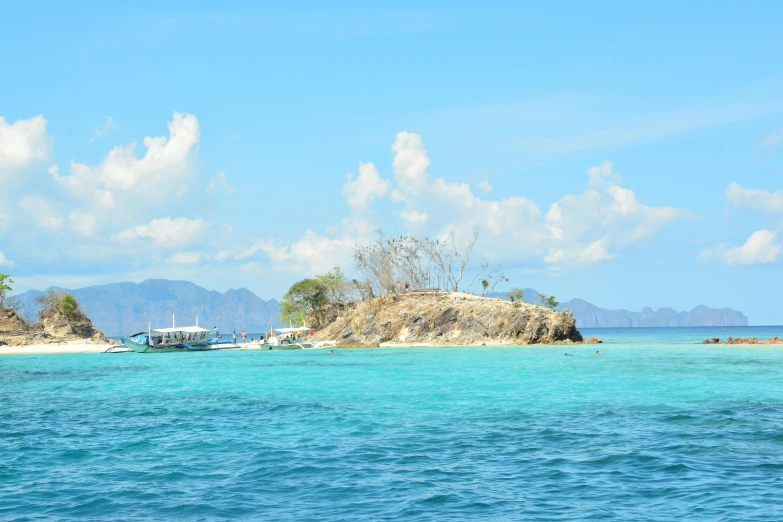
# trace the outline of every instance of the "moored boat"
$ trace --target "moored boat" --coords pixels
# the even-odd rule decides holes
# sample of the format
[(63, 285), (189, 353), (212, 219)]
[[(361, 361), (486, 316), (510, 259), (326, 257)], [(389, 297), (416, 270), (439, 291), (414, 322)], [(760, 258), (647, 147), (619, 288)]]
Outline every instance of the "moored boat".
[(134, 351), (140, 353), (156, 353), (215, 350), (219, 337), (211, 338), (211, 331), (197, 326), (176, 327), (157, 329), (150, 329), (146, 332), (142, 332), (123, 338), (123, 344)]
[(279, 328), (271, 330), (265, 342), (261, 344), (261, 350), (288, 350), (315, 349), (322, 348), (313, 340), (307, 340), (303, 339), (307, 333), (313, 331), (308, 327), (303, 326), (299, 327)]

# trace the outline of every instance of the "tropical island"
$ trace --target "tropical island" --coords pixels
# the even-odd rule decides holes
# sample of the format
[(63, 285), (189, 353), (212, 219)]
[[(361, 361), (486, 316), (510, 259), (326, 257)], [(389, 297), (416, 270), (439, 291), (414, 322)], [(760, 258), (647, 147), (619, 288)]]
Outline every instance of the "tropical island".
[(281, 319), (294, 323), (312, 325), (317, 331), (316, 336), (344, 347), (379, 346), (434, 346), (563, 344), (602, 342), (596, 338), (584, 339), (577, 329), (573, 315), (569, 310), (557, 311), (558, 302), (554, 296), (539, 296), (544, 306), (523, 301), (524, 292), (516, 287), (508, 293), (508, 300), (486, 296), (501, 282), (508, 282), (508, 277), (482, 260), (479, 270), (468, 276), (468, 270), (477, 234), (460, 243), (453, 233), (438, 241), (410, 236), (386, 237), (380, 230), (374, 243), (357, 246), (354, 250), (355, 269), (364, 279), (347, 280), (339, 266), (329, 273), (305, 279), (294, 284), (281, 300)]
[(13, 281), (8, 274), (0, 274), (0, 347), (25, 347), (47, 345), (69, 345), (73, 349), (68, 351), (99, 351), (105, 349), (105, 345), (116, 344), (108, 339), (98, 330), (80, 307), (78, 301), (70, 294), (54, 290), (49, 290), (37, 298), (39, 309), (35, 322), (30, 322), (19, 314), (20, 302), (8, 296)]

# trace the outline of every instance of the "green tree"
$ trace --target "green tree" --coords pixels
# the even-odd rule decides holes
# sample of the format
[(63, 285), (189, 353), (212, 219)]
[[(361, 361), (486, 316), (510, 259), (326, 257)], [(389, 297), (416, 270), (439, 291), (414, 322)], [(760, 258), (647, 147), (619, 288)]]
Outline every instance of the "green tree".
[(524, 296), (524, 291), (516, 287), (514, 287), (507, 294), (509, 298), (512, 302), (518, 301), (522, 301)]
[(323, 320), (326, 309), (329, 304), (328, 294), (329, 290), (326, 284), (317, 278), (307, 278), (296, 283), (284, 294), (279, 304), (281, 309), (280, 314), (281, 321), (304, 322), (311, 319), (320, 324)]
[(76, 319), (81, 313), (79, 305), (76, 299), (70, 294), (65, 294), (61, 299), (59, 304), (59, 308), (69, 321)]
[(554, 296), (550, 296), (544, 299), (544, 304), (550, 308), (555, 309), (560, 303), (556, 300)]
[(0, 273), (0, 308), (4, 308), (6, 305), (6, 297), (8, 292), (12, 291), (12, 287), (10, 285), (15, 282), (10, 278), (10, 275)]
[(346, 284), (344, 275), (340, 267), (334, 267), (333, 271), (323, 275), (316, 275), (315, 279), (321, 282), (326, 288), (326, 296), (330, 303), (337, 305), (343, 304), (345, 297), (345, 290)]
[(481, 281), (482, 289), (483, 287), (482, 294), (483, 295), (485, 295), (489, 286), (489, 281), (486, 279), (482, 279)]

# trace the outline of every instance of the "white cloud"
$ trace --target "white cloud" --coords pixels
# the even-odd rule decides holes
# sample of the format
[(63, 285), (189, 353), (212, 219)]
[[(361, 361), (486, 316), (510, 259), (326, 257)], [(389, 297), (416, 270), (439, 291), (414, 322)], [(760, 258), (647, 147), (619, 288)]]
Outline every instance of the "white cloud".
[(700, 258), (718, 258), (723, 260), (726, 264), (733, 265), (748, 265), (772, 263), (776, 261), (783, 247), (778, 238), (776, 233), (766, 229), (762, 229), (753, 232), (746, 242), (743, 245), (731, 248), (726, 248), (723, 244), (713, 249), (709, 249), (705, 250), (700, 253)]
[(619, 176), (615, 173), (613, 163), (605, 160), (602, 164), (588, 169), (588, 190), (580, 194), (565, 196), (551, 206), (546, 216), (547, 229), (553, 246), (546, 259), (547, 263), (559, 263), (576, 265), (595, 263), (613, 258), (616, 254), (608, 252), (610, 247), (619, 248), (651, 237), (660, 232), (669, 222), (691, 216), (687, 210), (674, 208), (668, 206), (656, 207), (647, 206), (638, 201), (634, 192), (619, 185)]
[(359, 162), (358, 175), (355, 180), (351, 174), (347, 174), (347, 181), (343, 187), (342, 192), (350, 206), (360, 210), (368, 208), (375, 199), (383, 197), (388, 191), (390, 186), (390, 182), (380, 177), (376, 168), (372, 163), (365, 163)]
[(69, 215), (69, 219), (71, 228), (87, 236), (89, 236), (93, 234), (97, 228), (97, 221), (95, 217), (89, 213), (76, 211), (78, 212), (73, 212)]
[(170, 262), (178, 264), (195, 264), (199, 263), (201, 259), (201, 255), (197, 252), (187, 251), (181, 252), (176, 252), (171, 255), (169, 259)]
[(11, 268), (15, 265), (14, 264), (11, 260), (7, 259), (3, 252), (1, 250), (0, 252), (0, 267), (6, 267)]
[(430, 163), (420, 135), (402, 131), (396, 134), (392, 149), (395, 154), (392, 166), (397, 184), (404, 190), (417, 194), (427, 181), (428, 176), (426, 171)]
[(93, 136), (90, 140), (91, 143), (106, 136), (113, 130), (119, 129), (119, 126), (113, 121), (112, 117), (108, 116), (103, 124), (96, 126), (95, 132)]
[(191, 219), (183, 217), (172, 218), (167, 217), (153, 220), (148, 224), (132, 227), (111, 236), (112, 240), (122, 243), (130, 243), (140, 240), (151, 240), (153, 244), (168, 248), (176, 248), (191, 244), (201, 237), (206, 227), (205, 222), (201, 219)]
[(403, 210), (399, 212), (399, 216), (410, 226), (416, 226), (424, 224), (428, 220), (428, 215), (423, 212)]
[(478, 183), (478, 187), (483, 193), (487, 194), (492, 191), (494, 187), (488, 182), (488, 181), (484, 180)]
[(744, 188), (735, 182), (733, 182), (725, 189), (725, 194), (729, 205), (739, 209), (749, 209), (771, 214), (779, 213), (783, 213), (783, 190), (770, 191), (758, 189), (750, 189)]
[(356, 243), (356, 238), (348, 235), (334, 239), (319, 235), (309, 229), (301, 238), (294, 242), (287, 242), (275, 239), (257, 240), (255, 251), (263, 251), (276, 267), (292, 271), (305, 272), (310, 274), (327, 272), (336, 266), (350, 266), (353, 254), (353, 247)]
[(589, 188), (596, 189), (601, 187), (609, 183), (616, 182), (613, 171), (614, 166), (612, 162), (608, 160), (604, 160), (600, 165), (590, 167), (587, 172), (588, 174), (589, 180), (588, 184)]
[(64, 219), (58, 213), (52, 204), (45, 198), (39, 195), (31, 195), (23, 198), (19, 206), (28, 213), (33, 219), (36, 224), (41, 227), (53, 230), (57, 230), (63, 227)]
[(111, 208), (116, 204), (115, 192), (125, 193), (134, 192), (149, 198), (151, 194), (157, 194), (162, 198), (173, 198), (180, 197), (188, 190), (187, 181), (199, 136), (199, 123), (194, 115), (174, 113), (173, 119), (168, 125), (170, 136), (147, 137), (142, 141), (147, 150), (143, 157), (137, 158), (135, 154), (136, 142), (114, 147), (99, 165), (94, 167), (72, 161), (69, 176), (59, 176), (55, 170), (53, 174), (56, 180), (65, 188), (88, 201), (97, 202), (106, 207)]
[(437, 235), (448, 229), (461, 231), (477, 229), (483, 237), (483, 252), (486, 256), (515, 263), (538, 258), (549, 265), (577, 266), (600, 262), (614, 258), (618, 249), (653, 236), (672, 221), (690, 216), (688, 211), (665, 206), (653, 207), (640, 203), (632, 190), (622, 187), (611, 160), (587, 169), (588, 189), (582, 193), (566, 195), (552, 205), (544, 217), (535, 202), (522, 196), (513, 196), (495, 200), (482, 198), (473, 193), (469, 185), (431, 177), (426, 170), (430, 163), (419, 135), (407, 132), (398, 134), (393, 146), (396, 187), (392, 192), (392, 200), (404, 203), (406, 208), (398, 213), (408, 227), (416, 225), (418, 233), (424, 220), (410, 218), (426, 215), (429, 231)]
[(0, 174), (5, 169), (11, 169), (20, 168), (32, 163), (49, 159), (53, 141), (47, 132), (47, 119), (40, 115), (27, 120), (18, 120), (11, 124), (7, 123), (4, 118), (0, 116)]
[(779, 130), (781, 131), (774, 132), (764, 138), (760, 142), (760, 146), (766, 146), (773, 147), (779, 145), (783, 139), (783, 130)]
[(227, 194), (234, 193), (237, 189), (237, 187), (232, 185), (228, 182), (227, 178), (224, 172), (218, 171), (216, 175), (210, 182), (207, 188), (207, 193), (213, 193), (221, 191)]

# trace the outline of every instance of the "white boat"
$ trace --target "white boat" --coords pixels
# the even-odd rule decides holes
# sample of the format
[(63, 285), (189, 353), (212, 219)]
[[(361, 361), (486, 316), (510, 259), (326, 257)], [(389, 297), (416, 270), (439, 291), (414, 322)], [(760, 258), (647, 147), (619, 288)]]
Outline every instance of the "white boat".
[(323, 342), (315, 340), (303, 340), (305, 333), (313, 331), (310, 327), (302, 326), (300, 327), (292, 327), (271, 329), (266, 342), (261, 343), (261, 350), (296, 350), (319, 349), (325, 347)]
[(210, 338), (211, 331), (198, 326), (198, 319), (196, 319), (196, 326), (175, 327), (172, 319), (172, 328), (151, 329), (123, 338), (123, 344), (134, 351), (140, 353), (155, 353), (216, 350), (219, 337)]

